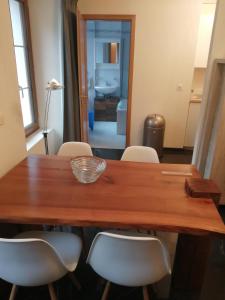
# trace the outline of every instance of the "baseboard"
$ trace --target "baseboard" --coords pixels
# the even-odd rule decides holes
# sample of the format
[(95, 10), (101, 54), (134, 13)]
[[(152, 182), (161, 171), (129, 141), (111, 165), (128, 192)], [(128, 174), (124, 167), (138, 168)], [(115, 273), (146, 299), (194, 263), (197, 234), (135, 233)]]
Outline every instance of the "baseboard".
[(164, 147), (163, 150), (166, 151), (171, 152), (182, 153), (189, 152), (193, 152), (193, 148), (189, 147), (191, 148), (186, 147), (180, 148), (174, 148)]
[(189, 150), (193, 151), (194, 147), (190, 147), (184, 146), (183, 149), (185, 150)]

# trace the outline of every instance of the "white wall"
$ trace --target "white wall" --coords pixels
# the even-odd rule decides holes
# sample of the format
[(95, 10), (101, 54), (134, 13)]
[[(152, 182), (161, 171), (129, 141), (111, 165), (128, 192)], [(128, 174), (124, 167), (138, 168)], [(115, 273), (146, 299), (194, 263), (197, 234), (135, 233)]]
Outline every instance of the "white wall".
[(210, 44), (213, 26), (214, 22), (214, 18), (216, 6), (215, 2), (210, 4), (208, 3), (202, 3), (201, 8), (200, 22), (199, 25), (198, 36), (196, 52), (195, 61), (195, 67), (198, 68), (206, 68), (208, 59)]
[[(30, 20), (31, 34), (33, 52), (35, 77), (37, 93), (39, 114), (39, 119), (40, 127), (43, 127), (44, 106), (46, 95), (46, 86), (48, 81), (54, 78), (62, 83), (63, 77), (62, 42), (62, 31), (61, 8), (61, 0), (28, 0)], [(62, 142), (63, 128), (63, 90), (57, 90), (52, 92), (49, 116), (48, 128), (53, 128), (55, 133), (55, 142), (53, 146), (50, 150), (50, 152), (55, 153)]]
[[(122, 0), (95, 0), (91, 1), (87, 0), (79, 0), (78, 5), (80, 9), (81, 13), (100, 14), (136, 14), (135, 52), (134, 57), (134, 72), (132, 105), (131, 128), (131, 144), (142, 144), (143, 124), (146, 114), (153, 113), (159, 113), (165, 116), (167, 124), (166, 123), (165, 141), (164, 146), (169, 147), (183, 147), (184, 142), (185, 130), (192, 79), (200, 11), (201, 0)], [(183, 85), (180, 91), (177, 85)]]
[(4, 120), (4, 124), (0, 126), (0, 138), (1, 142), (0, 151), (0, 176), (4, 175), (9, 170), (26, 156), (25, 139), (19, 96), (18, 83), (17, 79), (13, 43), (11, 24), (8, 2), (7, 0), (1, 0), (0, 3), (0, 71), (0, 113)]
[[(225, 76), (221, 84), (221, 92), (220, 99), (213, 98), (210, 94), (210, 86), (212, 79), (213, 64), (215, 59), (225, 59), (225, 38), (224, 40), (225, 32), (225, 0), (218, 0), (217, 6), (210, 50), (205, 82), (205, 86), (203, 93), (201, 116), (201, 121), (199, 125), (194, 151), (193, 161), (200, 170), (203, 175), (208, 178), (209, 177), (215, 180), (219, 186), (223, 194), (222, 203), (225, 204), (225, 146), (224, 142), (225, 134), (225, 123), (224, 119), (225, 103), (225, 95), (224, 91), (225, 85)], [(210, 122), (211, 114), (211, 108), (215, 106), (219, 108), (212, 117), (213, 119), (213, 128), (209, 144), (206, 143), (209, 134), (208, 132), (209, 128), (208, 121)], [(207, 157), (206, 161), (204, 160), (205, 152)]]

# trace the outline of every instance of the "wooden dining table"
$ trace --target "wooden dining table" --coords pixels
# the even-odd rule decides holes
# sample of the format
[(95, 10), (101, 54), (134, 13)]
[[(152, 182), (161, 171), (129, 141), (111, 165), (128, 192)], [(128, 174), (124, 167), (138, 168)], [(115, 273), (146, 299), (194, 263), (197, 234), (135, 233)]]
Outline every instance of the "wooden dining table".
[[(86, 227), (127, 228), (149, 229), (179, 233), (171, 290), (171, 295), (176, 295), (180, 290), (191, 289), (200, 294), (201, 287), (209, 253), (211, 239), (215, 236), (223, 236), (225, 232), (225, 226), (212, 199), (208, 198), (192, 198), (185, 192), (185, 181), (186, 177), (200, 178), (200, 174), (193, 165), (175, 164), (157, 164), (107, 160), (107, 166), (105, 171), (95, 183), (83, 184), (77, 181), (72, 172), (70, 164), (71, 157), (63, 157), (34, 155), (28, 157), (21, 162), (0, 180), (0, 223), (67, 225)], [(187, 268), (180, 266), (182, 257), (185, 263), (189, 264)], [(200, 264), (196, 263), (196, 255), (200, 255)], [(186, 275), (181, 276), (181, 269)], [(189, 274), (192, 267), (193, 276)]]

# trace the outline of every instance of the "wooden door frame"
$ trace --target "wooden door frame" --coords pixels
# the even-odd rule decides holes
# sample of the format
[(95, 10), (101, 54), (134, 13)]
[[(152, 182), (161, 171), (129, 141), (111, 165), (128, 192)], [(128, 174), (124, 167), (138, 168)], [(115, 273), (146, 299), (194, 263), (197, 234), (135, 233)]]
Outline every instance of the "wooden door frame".
[(83, 18), (85, 22), (93, 20), (94, 21), (100, 20), (105, 21), (103, 20), (110, 21), (130, 21), (131, 26), (130, 39), (130, 55), (129, 59), (128, 86), (128, 91), (127, 108), (126, 129), (126, 147), (130, 145), (130, 141), (131, 119), (131, 115), (132, 93), (133, 77), (134, 55), (135, 33), (135, 26), (136, 16), (134, 15), (127, 15), (95, 14), (82, 14), (81, 12), (82, 18)]

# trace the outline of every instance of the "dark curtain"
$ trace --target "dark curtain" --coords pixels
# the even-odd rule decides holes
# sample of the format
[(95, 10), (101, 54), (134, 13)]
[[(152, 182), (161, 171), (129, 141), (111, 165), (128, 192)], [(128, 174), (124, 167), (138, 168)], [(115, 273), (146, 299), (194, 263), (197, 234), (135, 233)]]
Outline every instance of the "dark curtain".
[(77, 25), (76, 20), (77, 0), (62, 0), (63, 22), (63, 46), (64, 68), (64, 87), (65, 85), (64, 94), (64, 123), (63, 138), (63, 142), (74, 141), (80, 141), (81, 137), (80, 118), (79, 90), (78, 85), (78, 68), (77, 45)]

